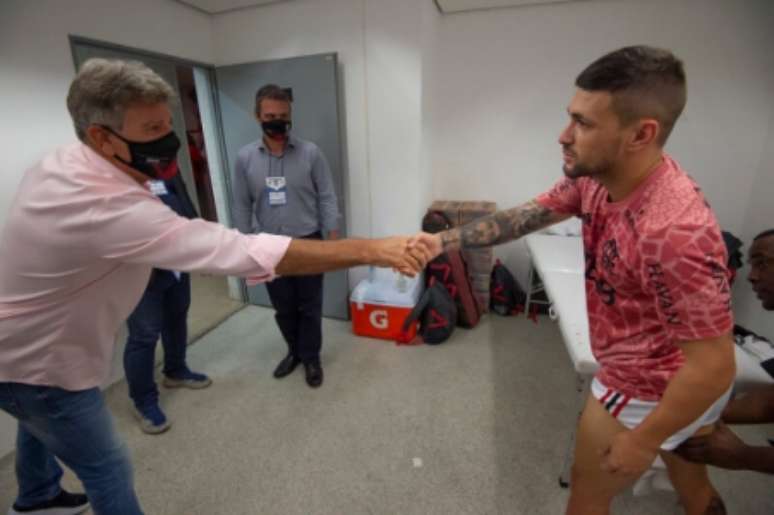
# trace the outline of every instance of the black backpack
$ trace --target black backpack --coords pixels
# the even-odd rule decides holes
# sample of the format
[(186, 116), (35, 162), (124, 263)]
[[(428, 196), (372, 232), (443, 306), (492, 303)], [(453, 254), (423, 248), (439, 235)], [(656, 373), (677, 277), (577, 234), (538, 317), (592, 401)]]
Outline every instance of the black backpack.
[(526, 300), (526, 294), (508, 269), (498, 259), (491, 272), (490, 295), (490, 310), (503, 316), (508, 316), (523, 311)]
[(457, 309), (456, 304), (447, 290), (442, 284), (436, 281), (429, 285), (416, 305), (404, 321), (397, 343), (402, 344), (413, 344), (412, 340), (408, 336), (409, 326), (419, 319), (419, 329), (418, 334), (425, 343), (433, 345), (442, 343), (450, 337), (454, 330), (457, 318)]

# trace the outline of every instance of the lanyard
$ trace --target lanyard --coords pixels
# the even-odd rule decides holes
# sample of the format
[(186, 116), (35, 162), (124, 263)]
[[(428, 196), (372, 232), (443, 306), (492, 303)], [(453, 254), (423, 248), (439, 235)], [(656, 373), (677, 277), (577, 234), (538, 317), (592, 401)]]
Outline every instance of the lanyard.
[[(267, 176), (269, 177), (276, 176), (272, 174), (272, 163), (275, 157), (268, 148), (266, 153), (268, 161), (268, 167)], [(279, 163), (280, 172), (279, 176), (284, 177), (284, 162), (285, 152), (280, 156), (276, 156), (277, 160)], [(284, 151), (287, 152), (287, 149)]]

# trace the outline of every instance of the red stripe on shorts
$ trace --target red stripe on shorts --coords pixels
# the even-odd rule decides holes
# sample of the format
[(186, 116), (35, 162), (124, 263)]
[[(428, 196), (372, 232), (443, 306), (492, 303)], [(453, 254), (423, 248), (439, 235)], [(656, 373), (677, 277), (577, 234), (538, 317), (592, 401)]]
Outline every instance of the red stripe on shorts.
[(613, 417), (617, 418), (619, 414), (628, 403), (630, 399), (630, 397), (628, 396), (624, 396), (624, 399), (616, 407), (612, 413)]

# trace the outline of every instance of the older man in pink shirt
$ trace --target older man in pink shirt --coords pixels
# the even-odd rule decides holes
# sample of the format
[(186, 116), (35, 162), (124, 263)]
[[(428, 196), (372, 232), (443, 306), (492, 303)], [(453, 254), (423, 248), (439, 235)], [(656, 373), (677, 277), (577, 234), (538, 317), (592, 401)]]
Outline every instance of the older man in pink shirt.
[[(217, 224), (178, 217), (150, 191), (149, 180), (169, 177), (176, 172), (176, 158), (179, 142), (172, 129), (169, 102), (175, 94), (161, 78), (142, 64), (94, 59), (85, 63), (70, 87), (67, 103), (80, 142), (58, 149), (27, 172), (21, 184), (0, 242), (0, 408), (19, 420), (16, 465), (20, 493), (9, 514), (78, 514), (91, 507), (96, 515), (137, 515), (142, 513), (133, 488), (131, 467), (125, 447), (116, 435), (99, 386), (107, 377), (117, 331), (139, 300), (153, 268), (238, 275), (268, 282), (277, 275), (309, 274), (363, 264), (393, 267), (410, 274), (424, 267), (427, 250), (407, 247), (407, 238), (398, 237), (378, 240), (309, 241), (265, 234), (245, 235)], [(54, 456), (73, 469), (83, 483), (88, 496), (66, 493), (59, 485), (62, 472)]]

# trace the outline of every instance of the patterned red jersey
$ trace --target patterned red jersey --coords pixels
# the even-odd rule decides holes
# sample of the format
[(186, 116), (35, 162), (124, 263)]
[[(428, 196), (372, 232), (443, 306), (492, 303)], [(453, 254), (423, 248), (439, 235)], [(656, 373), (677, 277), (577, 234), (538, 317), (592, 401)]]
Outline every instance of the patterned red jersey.
[(582, 219), (586, 271), (585, 281), (592, 350), (601, 367), (596, 377), (606, 386), (638, 399), (656, 401), (661, 398), (669, 382), (683, 364), (684, 358), (677, 342), (717, 337), (730, 332), (733, 326), (726, 250), (716, 218), (697, 185), (670, 157), (665, 155), (662, 164), (624, 200), (611, 203), (606, 189), (592, 178), (564, 179), (538, 198), (540, 204), (554, 211), (578, 216)]

